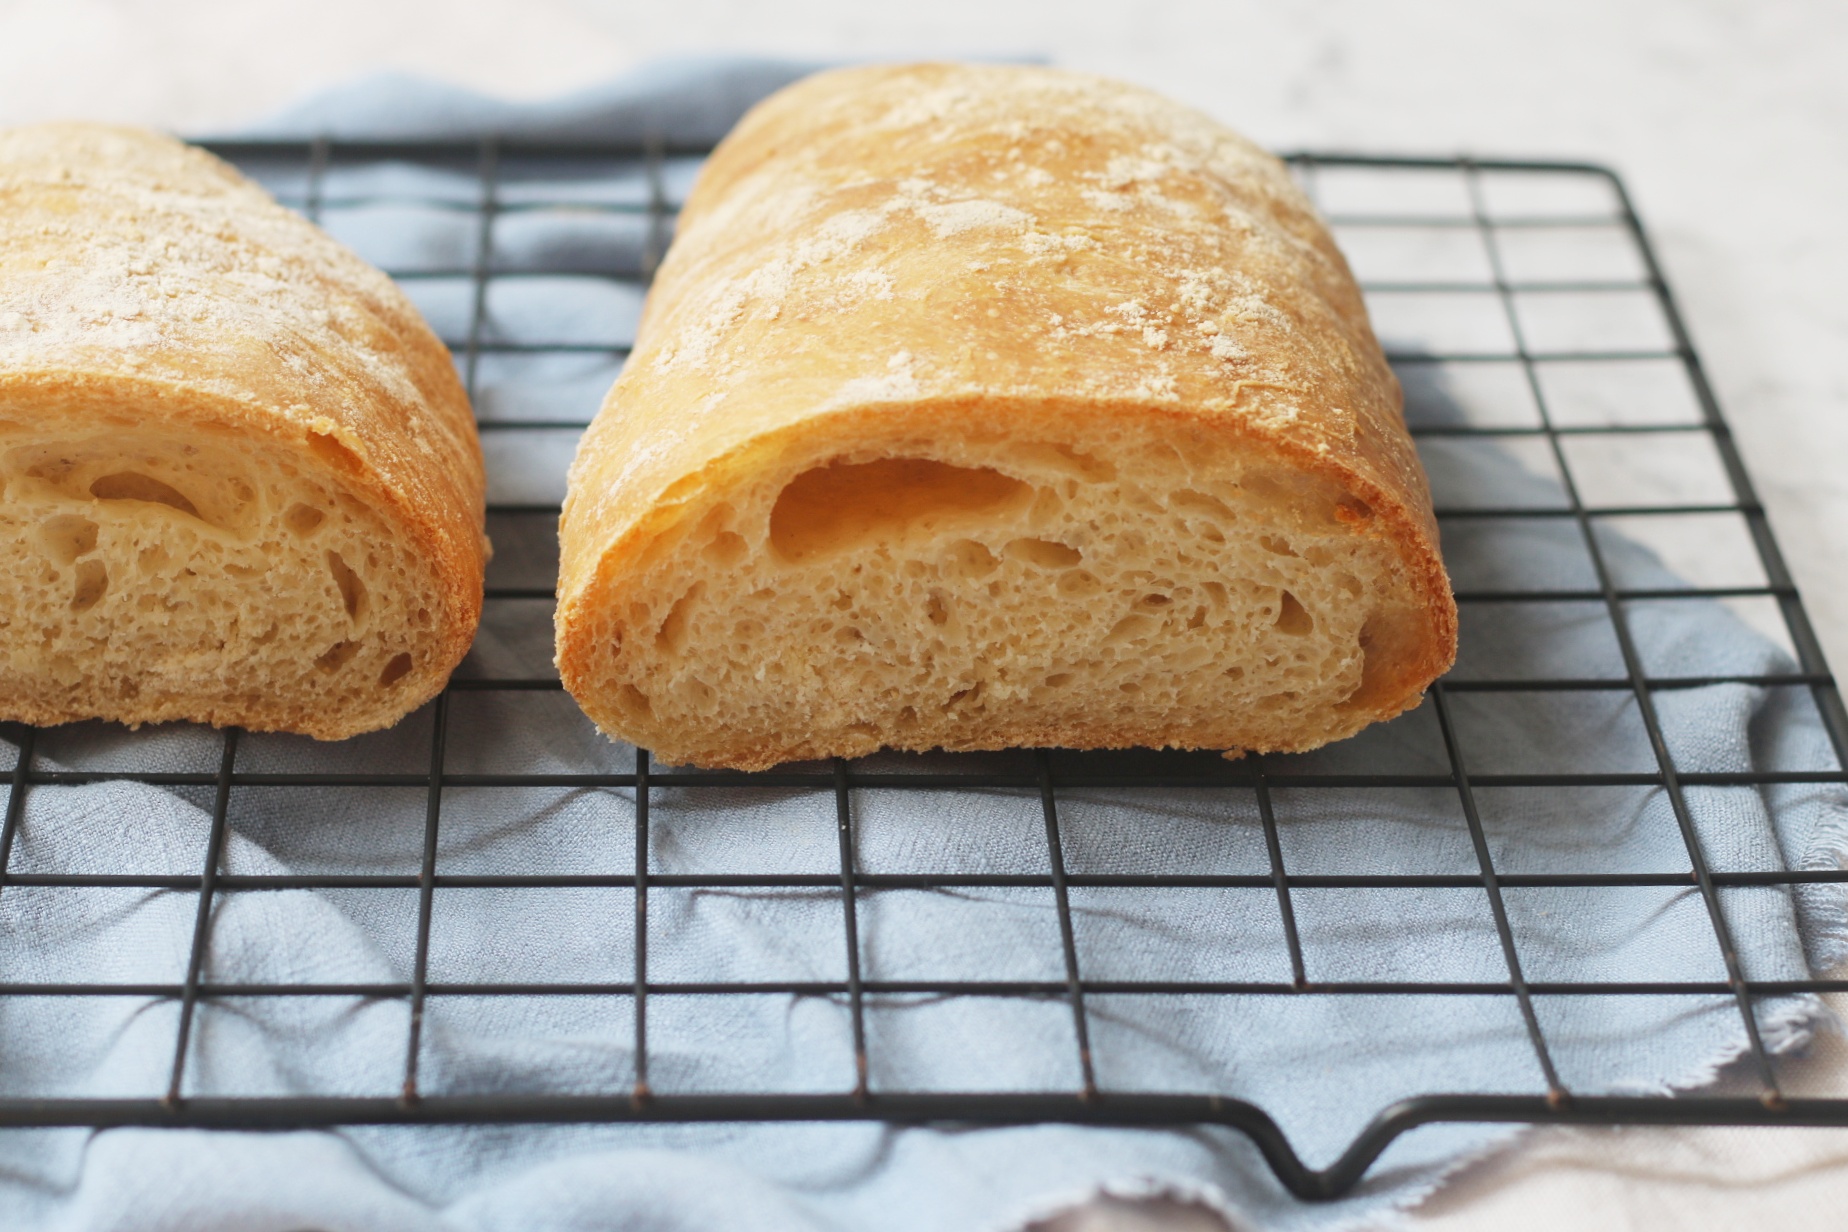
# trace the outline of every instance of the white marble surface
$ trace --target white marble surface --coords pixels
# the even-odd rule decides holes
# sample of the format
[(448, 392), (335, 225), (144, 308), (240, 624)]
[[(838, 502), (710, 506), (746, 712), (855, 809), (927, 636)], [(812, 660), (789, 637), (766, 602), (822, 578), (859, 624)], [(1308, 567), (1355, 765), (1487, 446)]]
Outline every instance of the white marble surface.
[[(305, 92), (374, 69), (412, 70), (511, 95), (540, 96), (588, 83), (658, 54), (707, 50), (826, 56), (1028, 53), (1149, 84), (1202, 107), (1273, 147), (1585, 157), (1609, 162), (1624, 174), (1650, 226), (1832, 662), (1848, 664), (1848, 228), (1841, 223), (1848, 182), (1848, 6), (1837, 0), (1410, 0), (1328, 0), (1310, 5), (1221, 0), (948, 0), (898, 5), (852, 0), (466, 0), (0, 0), (0, 124), (63, 116), (113, 119), (185, 129), (234, 127)], [(1629, 1131), (1539, 1132), (1502, 1158), (1471, 1170), (1417, 1217), (1434, 1228), (1839, 1228), (1848, 1194), (1848, 1131)], [(1832, 1045), (1811, 1058), (1812, 1081), (1844, 1092), (1848, 1053)]]

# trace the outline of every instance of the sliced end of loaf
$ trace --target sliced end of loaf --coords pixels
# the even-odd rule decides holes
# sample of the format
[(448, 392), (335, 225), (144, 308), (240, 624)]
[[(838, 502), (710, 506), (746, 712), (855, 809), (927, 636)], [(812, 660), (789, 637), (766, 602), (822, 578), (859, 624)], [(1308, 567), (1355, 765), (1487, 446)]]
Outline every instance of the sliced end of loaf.
[(791, 759), (860, 755), (878, 749), (1156, 746), (1291, 751), (1315, 747), (1409, 708), (1454, 656), (1455, 612), (1435, 550), (1411, 516), (1321, 470), (1182, 415), (938, 407), (810, 421), (799, 433), (758, 443), (670, 494), (654, 522), (615, 544), (587, 585), (562, 597), (558, 658), (565, 683), (599, 726), (672, 762), (757, 769)]
[(433, 554), (348, 478), (359, 463), (336, 438), (311, 435), (305, 448), (278, 435), (216, 427), (158, 427), (154, 416), (124, 417), (73, 412), (55, 417), (55, 428), (0, 424), (0, 568), (11, 581), (0, 595), (0, 716), (41, 724), (100, 717), (134, 724), (184, 719), (335, 739), (387, 726), (438, 691), (466, 647), (471, 598), (438, 574)]

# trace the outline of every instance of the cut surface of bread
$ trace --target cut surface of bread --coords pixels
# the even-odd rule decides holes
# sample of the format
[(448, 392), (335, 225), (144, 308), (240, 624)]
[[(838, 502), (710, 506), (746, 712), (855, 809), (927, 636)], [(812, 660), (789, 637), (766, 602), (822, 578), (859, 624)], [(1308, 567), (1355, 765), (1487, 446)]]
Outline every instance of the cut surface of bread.
[(398, 717), (412, 688), (419, 658), (429, 656), (441, 608), (433, 572), (359, 495), (315, 463), (267, 441), (202, 430), (181, 435), (102, 415), (65, 417), (56, 435), (16, 431), (0, 435), (0, 567), (12, 581), (0, 603), (0, 690), (10, 717), (188, 719), (315, 732)]
[(1272, 751), (1310, 749), (1408, 709), (1454, 656), (1455, 618), (1422, 474), (1399, 414), (1398, 395), (1344, 263), (1281, 166), (1211, 122), (1139, 90), (1051, 70), (926, 65), (823, 73), (772, 98), (745, 119), (703, 172), (651, 295), (637, 349), (580, 449), (563, 520), (558, 656), (564, 682), (601, 728), (675, 762), (747, 768), (879, 749), (1162, 746)]
[(671, 760), (756, 767), (793, 759), (868, 753), (880, 747), (978, 749), (1042, 743), (1084, 748), (1148, 744), (1266, 750), (1307, 748), (1353, 732), (1418, 692), (1431, 665), (1418, 656), (1424, 613), (1404, 598), (1415, 590), (1389, 540), (1363, 532), (1373, 510), (1340, 488), (1273, 456), (1119, 408), (1039, 409), (1034, 427), (1000, 436), (976, 414), (879, 415), (785, 447), (736, 478), (714, 482), (625, 571), (622, 592), (590, 639), (614, 650), (587, 691), (603, 701), (599, 718)]
[(136, 723), (184, 719), (337, 738), (388, 725), (436, 693), (472, 639), (481, 597), (483, 472), (466, 401), (443, 347), (388, 280), (213, 158), (156, 135), (79, 124), (0, 132), (0, 570), (0, 717), (44, 724), (94, 717)]

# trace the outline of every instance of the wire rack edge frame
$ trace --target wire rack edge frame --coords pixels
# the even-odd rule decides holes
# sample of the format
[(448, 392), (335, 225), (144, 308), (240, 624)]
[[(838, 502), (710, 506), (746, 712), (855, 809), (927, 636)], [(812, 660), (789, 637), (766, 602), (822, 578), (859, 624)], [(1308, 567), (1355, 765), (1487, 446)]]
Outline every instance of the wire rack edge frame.
[[(232, 775), (236, 739), (230, 732), (218, 774), (132, 776), (142, 782), (216, 784), (218, 797), (204, 875), (183, 880), (201, 891), (192, 958), (183, 988), (149, 986), (147, 995), (181, 1001), (181, 1038), (172, 1087), (164, 1098), (0, 1098), (0, 1128), (151, 1127), (268, 1130), (387, 1124), (874, 1121), (896, 1124), (1013, 1125), (1035, 1123), (1154, 1128), (1214, 1124), (1249, 1136), (1287, 1190), (1306, 1201), (1337, 1198), (1352, 1188), (1393, 1141), (1411, 1129), (1438, 1123), (1724, 1126), (1848, 1126), (1848, 1099), (1784, 1096), (1773, 1081), (1750, 997), (1792, 991), (1848, 991), (1848, 979), (1811, 979), (1791, 989), (1743, 979), (1715, 904), (1714, 884), (1754, 884), (1752, 874), (1716, 875), (1708, 871), (1686, 817), (1680, 817), (1694, 867), (1692, 878), (1666, 876), (1661, 883), (1700, 888), (1720, 933), (1730, 979), (1707, 991), (1735, 995), (1764, 1088), (1758, 1096), (1583, 1096), (1567, 1093), (1553, 1072), (1533, 1018), (1531, 986), (1521, 976), (1498, 887), (1521, 879), (1495, 874), (1467, 798), (1469, 781), (1453, 754), (1453, 774), (1428, 778), (1463, 790), (1483, 874), (1446, 879), (1488, 890), (1510, 969), (1511, 980), (1478, 989), (1519, 999), (1551, 1090), (1545, 1095), (1428, 1093), (1381, 1109), (1332, 1163), (1318, 1170), (1303, 1163), (1277, 1122), (1256, 1103), (1214, 1095), (1099, 1091), (1090, 1075), (1081, 996), (1095, 982), (1078, 980), (1068, 913), (1061, 911), (1069, 981), (1035, 992), (1071, 998), (1086, 1072), (1084, 1090), (1062, 1093), (873, 1092), (867, 1087), (863, 1039), (855, 1039), (859, 1081), (851, 1092), (815, 1094), (656, 1094), (641, 1075), (628, 1095), (422, 1095), (415, 1086), (434, 875), (434, 827), (427, 828), (423, 872), (406, 884), (420, 889), (418, 969), (409, 989), (412, 1031), (404, 1094), (398, 1097), (186, 1097), (179, 1088), (188, 1026), (201, 996), (274, 991), (229, 988), (210, 995), (199, 988), (212, 890), (238, 880), (217, 874), (230, 788), (290, 776)], [(1612, 189), (1621, 225), (1643, 261), (1645, 285), (1656, 301), (1728, 478), (1769, 585), (1752, 590), (1776, 599), (1801, 669), (1786, 683), (1809, 688), (1839, 762), (1848, 763), (1848, 714), (1644, 228), (1619, 175), (1592, 162), (1303, 152), (1284, 156), (1292, 165), (1574, 174), (1598, 177)], [(660, 255), (661, 159), (708, 154), (708, 147), (487, 139), (476, 141), (207, 141), (205, 147), (228, 158), (305, 157), (311, 167), (308, 212), (318, 214), (315, 182), (328, 166), (332, 146), (372, 160), (399, 158), (475, 164), (489, 185), (498, 155), (645, 160), (652, 191), (644, 281)], [(6, 872), (28, 784), (123, 778), (106, 772), (32, 773), (29, 730), (14, 770), (0, 842), (0, 888), (32, 881)], [(880, 879), (853, 872), (844, 765), (836, 763), (833, 777), (841, 809), (842, 894)], [(464, 362), (471, 380), (480, 351), (481, 297), (489, 274), (485, 244), (472, 271), (477, 298)], [(1675, 786), (1728, 776), (1676, 774), (1659, 727), (1648, 724), (1662, 773), (1629, 777)], [(633, 775), (595, 776), (601, 786), (621, 779), (638, 790), (638, 835), (645, 835), (648, 762), (641, 754)], [(1052, 881), (1063, 908), (1066, 879), (1059, 864), (1047, 764), (1042, 755), (1040, 776), (1055, 859)], [(595, 879), (634, 887), (639, 915), (650, 880), (640, 837), (635, 875)], [(1648, 717), (1647, 689), (1680, 682), (1644, 681), (1633, 647), (1624, 647), (1630, 681)], [(1601, 589), (1578, 597), (1611, 603), (1645, 595), (1616, 589), (1600, 565)], [(1343, 880), (1284, 876), (1273, 849), (1274, 880), (1287, 914), (1287, 886)], [(851, 954), (848, 987), (811, 990), (823, 996), (846, 992), (857, 1008), (864, 990)], [(438, 790), (464, 776), (405, 774), (402, 784)], [(683, 773), (657, 776), (661, 781), (721, 783), (742, 776)], [(1809, 876), (1770, 875), (1770, 884), (1848, 880), (1827, 871)], [(1495, 292), (1508, 305), (1512, 287), (1491, 251)], [(639, 966), (634, 993), (640, 1036), (642, 999), (653, 990)], [(1517, 357), (1531, 382), (1536, 357), (1516, 333)], [(1848, 782), (1848, 772), (1800, 775), (1801, 781)], [(404, 990), (354, 986), (354, 995), (405, 996)], [(1488, 228), (1478, 190), (1469, 226)], [(433, 741), (443, 743), (446, 707), (439, 700)], [(1453, 744), (1440, 687), (1435, 688), (1440, 723)], [(1408, 876), (1390, 880), (1433, 885), (1444, 878)], [(490, 196), (479, 205), (486, 223), (497, 209)], [(1314, 993), (1298, 968), (1295, 992)], [(906, 785), (929, 786), (924, 776), (904, 775)], [(1569, 513), (1588, 518), (1576, 495)], [(1241, 773), (1218, 781), (1263, 781)], [(775, 772), (748, 780), (771, 786)], [(0, 994), (38, 990), (4, 985)], [(1543, 415), (1543, 434), (1559, 439)], [(856, 775), (854, 788), (875, 783)]]

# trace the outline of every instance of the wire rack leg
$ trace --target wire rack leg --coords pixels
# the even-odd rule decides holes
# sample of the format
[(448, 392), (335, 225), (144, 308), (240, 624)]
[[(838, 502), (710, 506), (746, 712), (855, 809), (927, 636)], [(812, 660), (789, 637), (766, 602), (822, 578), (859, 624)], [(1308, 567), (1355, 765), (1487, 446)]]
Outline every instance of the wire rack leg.
[(840, 872), (848, 977), (848, 989), (855, 1072), (855, 1099), (865, 1099), (868, 1093), (869, 1071), (865, 1037), (863, 994), (857, 923), (853, 830), (850, 786), (845, 762), (837, 758), (833, 762)]
[(36, 744), (37, 729), (27, 728), (18, 740), (18, 756), (10, 781), (8, 801), (4, 819), (0, 824), (0, 893), (4, 890), (12, 853), (23, 814), (30, 770)]
[(418, 889), (419, 894), (416, 939), (410, 998), (410, 1010), (404, 1074), (401, 1097), (407, 1104), (419, 1099), (419, 1067), (426, 1007), (428, 967), (442, 796), (442, 786), (448, 726), (449, 694), (445, 689), (435, 703), (426, 811)]
[(236, 756), (238, 729), (229, 727), (224, 732), (206, 855), (200, 882), (190, 955), (182, 992), (178, 1027), (169, 1083), (164, 1101), (171, 1108), (181, 1101), (186, 1064), (204, 964), (209, 944), (215, 893), (225, 839), (232, 774)]
[(1436, 710), (1445, 747), (1452, 769), (1508, 974), (1530, 1042), (1547, 1087), (1549, 1100), (1558, 1104), (1570, 1097), (1558, 1074), (1543, 1033), (1518, 954), (1501, 889), (1453, 723), (1442, 681), (1432, 687), (1430, 695)]
[(1059, 923), (1067, 996), (1071, 1009), (1080, 1071), (1082, 1096), (1088, 1100), (1097, 1097), (1097, 1087), (1071, 910), (1050, 759), (1045, 749), (1036, 753), (1040, 796), (1050, 868)]
[(649, 778), (651, 759), (649, 751), (636, 749), (634, 868), (634, 925), (633, 982), (634, 1046), (632, 1101), (639, 1108), (651, 1098), (648, 1076), (647, 1010), (648, 875), (650, 859)]
[(1305, 961), (1282, 851), (1279, 832), (1269, 780), (1265, 770), (1262, 755), (1252, 754), (1256, 782), (1255, 792), (1260, 812), (1272, 878), (1276, 893), (1290, 961), (1293, 987), (1300, 991), (1308, 987)]

